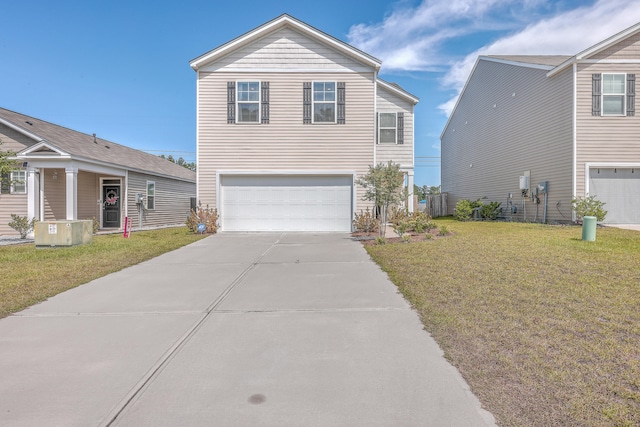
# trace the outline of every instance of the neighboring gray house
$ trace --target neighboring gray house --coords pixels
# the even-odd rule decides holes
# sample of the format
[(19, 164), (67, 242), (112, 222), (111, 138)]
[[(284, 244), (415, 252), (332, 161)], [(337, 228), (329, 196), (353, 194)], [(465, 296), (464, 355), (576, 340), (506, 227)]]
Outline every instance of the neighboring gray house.
[(0, 199), (0, 234), (16, 234), (15, 230), (8, 228), (11, 213), (44, 221), (86, 219), (97, 218), (102, 229), (122, 229), (125, 217), (129, 218), (134, 229), (139, 227), (184, 224), (187, 217), (196, 188), (194, 172), (159, 157), (25, 115), (0, 108), (0, 150), (17, 152), (18, 166), (9, 177), (4, 177)]
[[(442, 157), (442, 191), (449, 193), (449, 209), (453, 209), (458, 200), (486, 197), (508, 207), (506, 215), (515, 219), (554, 222), (567, 222), (575, 220), (571, 207), (572, 196), (592, 195), (605, 202), (609, 213), (605, 222), (613, 224), (640, 224), (640, 117), (635, 112), (635, 79), (640, 70), (640, 23), (574, 56), (480, 56), (441, 135)], [(547, 182), (546, 190), (540, 184)]]
[[(378, 78), (381, 61), (288, 15), (283, 15), (191, 61), (191, 66), (197, 73), (197, 132), (198, 200), (219, 210), (222, 231), (259, 231), (282, 230), (318, 231), (351, 231), (354, 213), (372, 205), (362, 201), (363, 190), (354, 183), (370, 166), (391, 160), (401, 165), (409, 189), (413, 190), (414, 156), (414, 107), (419, 100), (401, 88)], [(411, 197), (408, 209), (413, 209)]]

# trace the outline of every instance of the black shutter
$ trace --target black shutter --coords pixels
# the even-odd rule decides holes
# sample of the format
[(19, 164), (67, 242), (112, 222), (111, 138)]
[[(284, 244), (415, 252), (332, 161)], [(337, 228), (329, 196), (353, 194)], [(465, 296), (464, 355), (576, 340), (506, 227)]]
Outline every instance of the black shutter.
[(337, 124), (345, 124), (345, 82), (338, 82), (337, 85)]
[(304, 82), (303, 85), (303, 124), (311, 124), (312, 122), (312, 82)]
[(404, 113), (402, 112), (398, 112), (397, 115), (397, 144), (404, 144)]
[(627, 116), (635, 116), (635, 74), (627, 74)]
[(601, 116), (601, 74), (592, 74), (592, 116)]
[(262, 82), (261, 85), (261, 124), (269, 124), (269, 82)]
[(236, 97), (236, 87), (235, 82), (228, 82), (227, 85), (227, 123), (231, 124), (235, 123), (235, 119), (236, 105), (235, 101)]

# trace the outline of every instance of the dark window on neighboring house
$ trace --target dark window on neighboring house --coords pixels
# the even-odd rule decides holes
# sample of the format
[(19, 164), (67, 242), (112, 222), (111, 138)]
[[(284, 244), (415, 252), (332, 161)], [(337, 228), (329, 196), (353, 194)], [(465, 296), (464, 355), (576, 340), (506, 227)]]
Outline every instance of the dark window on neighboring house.
[(256, 81), (240, 81), (236, 82), (227, 82), (227, 123), (261, 123), (265, 124), (269, 123), (269, 83)]
[(15, 170), (7, 174), (0, 177), (0, 194), (26, 194), (27, 190), (26, 181), (26, 170)]
[(147, 205), (146, 209), (150, 210), (154, 210), (155, 208), (155, 182), (153, 181), (147, 181), (146, 186), (146, 199)]
[(635, 74), (615, 73), (592, 74), (592, 115), (597, 116), (635, 116)]
[(346, 120), (346, 97), (345, 82), (340, 82), (324, 81), (322, 82), (319, 81), (315, 82), (307, 82), (303, 83), (303, 123), (307, 124), (316, 123), (330, 123), (345, 124)]
[(394, 113), (396, 112), (379, 112), (377, 118), (377, 142), (381, 144), (404, 144), (404, 113), (402, 112)]

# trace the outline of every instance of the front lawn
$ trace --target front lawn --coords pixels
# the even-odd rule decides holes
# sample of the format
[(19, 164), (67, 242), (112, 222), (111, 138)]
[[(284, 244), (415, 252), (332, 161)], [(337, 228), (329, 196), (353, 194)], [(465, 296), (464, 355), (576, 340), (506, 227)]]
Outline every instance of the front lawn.
[(426, 327), (443, 349), (448, 360), (458, 368), (486, 409), (492, 412), (502, 426), (547, 426), (556, 425), (603, 426), (640, 426), (640, 232), (610, 228), (598, 228), (596, 242), (582, 242), (580, 227), (496, 222), (459, 222), (448, 219), (435, 220), (439, 226), (445, 225), (455, 234), (445, 239), (420, 242), (367, 246), (367, 250), (418, 311)]
[(91, 244), (67, 247), (37, 249), (34, 244), (26, 244), (0, 247), (0, 319), (66, 290), (108, 274), (152, 258), (196, 241), (202, 237), (189, 231), (186, 227), (134, 232), (126, 239), (120, 234), (94, 236)]

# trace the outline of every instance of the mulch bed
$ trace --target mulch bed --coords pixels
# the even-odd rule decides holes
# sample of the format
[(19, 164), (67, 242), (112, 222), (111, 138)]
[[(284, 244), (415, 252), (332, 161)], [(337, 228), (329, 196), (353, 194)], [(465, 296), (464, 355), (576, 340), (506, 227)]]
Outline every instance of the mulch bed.
[[(415, 233), (406, 233), (410, 234), (411, 238), (410, 242), (405, 241), (400, 237), (386, 237), (386, 244), (397, 243), (403, 243), (418, 242), (430, 240), (435, 240), (445, 238), (453, 234), (450, 231), (446, 236), (439, 235), (439, 229), (433, 229), (427, 232), (419, 234)], [(352, 235), (353, 239), (359, 241), (365, 246), (372, 245), (376, 245), (376, 238), (380, 235), (376, 232), (371, 233), (363, 232), (354, 232)], [(428, 233), (432, 237), (426, 237)]]

